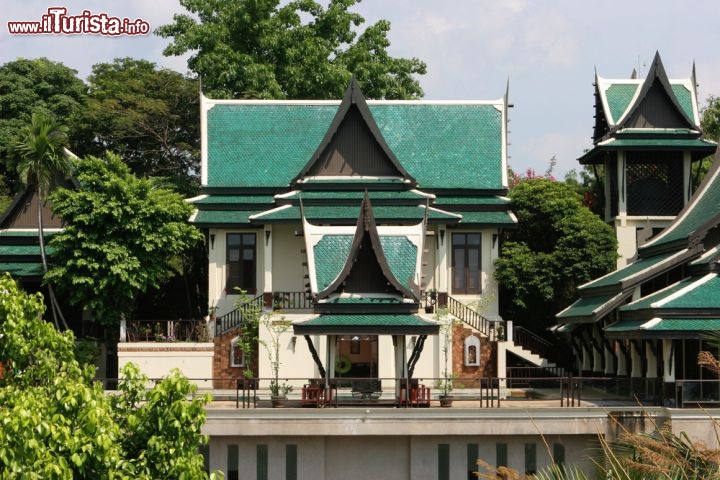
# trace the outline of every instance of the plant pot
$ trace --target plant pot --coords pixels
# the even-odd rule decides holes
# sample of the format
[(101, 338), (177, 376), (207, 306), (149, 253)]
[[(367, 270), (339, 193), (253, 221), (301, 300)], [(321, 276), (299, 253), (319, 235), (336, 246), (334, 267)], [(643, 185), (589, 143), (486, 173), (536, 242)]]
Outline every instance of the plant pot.
[(439, 396), (440, 406), (443, 407), (451, 407), (454, 399), (455, 398), (451, 395), (441, 395)]
[(432, 306), (426, 306), (425, 309), (425, 313), (430, 314), (434, 313), (434, 307)]
[(287, 397), (283, 395), (279, 395), (281, 396), (271, 396), (271, 406), (274, 408), (280, 408), (285, 407), (287, 401)]

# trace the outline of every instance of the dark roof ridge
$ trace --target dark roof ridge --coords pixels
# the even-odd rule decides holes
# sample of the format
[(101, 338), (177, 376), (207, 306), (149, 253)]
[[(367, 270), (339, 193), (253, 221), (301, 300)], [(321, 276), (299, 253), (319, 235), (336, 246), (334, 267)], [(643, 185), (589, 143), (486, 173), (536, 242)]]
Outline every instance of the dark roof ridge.
[(364, 96), (355, 77), (353, 75), (348, 86), (334, 118), (324, 137), (313, 154), (308, 162), (298, 174), (291, 182), (291, 185), (296, 185), (300, 179), (307, 175), (312, 168), (319, 160), (322, 154), (331, 142), (351, 108), (355, 106), (369, 129), (371, 134), (378, 143), (381, 149), (387, 156), (393, 167), (398, 171), (399, 175), (409, 180), (411, 185), (416, 185), (416, 181), (404, 168), (397, 159), (385, 140), (381, 132), (370, 111)]
[(683, 120), (685, 121), (690, 129), (697, 129), (698, 127), (693, 120), (689, 118), (674, 94), (658, 51), (656, 51), (653, 61), (644, 80), (640, 91), (634, 103), (620, 121), (606, 133), (605, 138), (624, 128), (626, 123), (641, 106), (645, 98), (653, 86), (656, 80), (658, 80), (670, 101)]
[(318, 293), (317, 300), (326, 298), (337, 290), (337, 289), (347, 278), (351, 272), (355, 263), (354, 259), (357, 255), (364, 239), (366, 235), (369, 236), (374, 254), (383, 274), (391, 286), (407, 297), (417, 300), (416, 296), (409, 288), (402, 285), (392, 273), (382, 248), (368, 193), (365, 192), (362, 202), (351, 247), (342, 269), (335, 280), (325, 289)]

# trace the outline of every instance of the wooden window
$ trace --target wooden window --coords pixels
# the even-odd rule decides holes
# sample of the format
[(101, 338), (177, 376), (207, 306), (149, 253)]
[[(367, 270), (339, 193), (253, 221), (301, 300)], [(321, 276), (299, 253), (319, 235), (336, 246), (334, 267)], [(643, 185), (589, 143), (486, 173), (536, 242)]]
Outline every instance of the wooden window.
[(226, 254), (227, 272), (228, 277), (226, 287), (226, 292), (232, 294), (238, 293), (234, 289), (237, 287), (252, 294), (256, 293), (256, 276), (257, 268), (256, 245), (256, 235), (253, 233), (227, 233), (227, 250)]
[(456, 294), (472, 294), (481, 293), (480, 277), (481, 267), (481, 233), (453, 233), (452, 238), (452, 291)]

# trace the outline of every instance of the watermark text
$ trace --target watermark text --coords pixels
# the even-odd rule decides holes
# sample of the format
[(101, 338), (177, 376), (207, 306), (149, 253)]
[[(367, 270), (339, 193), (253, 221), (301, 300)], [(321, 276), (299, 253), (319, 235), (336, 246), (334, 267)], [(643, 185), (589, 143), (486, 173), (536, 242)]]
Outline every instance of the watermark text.
[(7, 22), (9, 34), (31, 35), (46, 34), (95, 34), (112, 36), (125, 35), (147, 35), (150, 31), (149, 23), (141, 19), (131, 20), (127, 18), (121, 18), (110, 16), (106, 13), (94, 14), (85, 9), (80, 15), (68, 15), (66, 7), (51, 7), (47, 9), (47, 14), (42, 15), (40, 21), (11, 21)]

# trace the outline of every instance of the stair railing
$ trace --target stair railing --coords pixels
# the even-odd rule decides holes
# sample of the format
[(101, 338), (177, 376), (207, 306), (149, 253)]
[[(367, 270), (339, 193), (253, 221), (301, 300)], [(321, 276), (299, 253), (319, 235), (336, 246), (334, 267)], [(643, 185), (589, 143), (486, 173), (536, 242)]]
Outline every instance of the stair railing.
[(458, 318), (464, 323), (485, 335), (490, 337), (491, 321), (486, 318), (471, 308), (452, 297), (448, 296), (447, 301), (447, 306), (448, 312)]
[(217, 336), (221, 335), (244, 324), (244, 313), (250, 311), (254, 313), (262, 312), (263, 308), (263, 295), (260, 295), (240, 305), (234, 310), (216, 319), (215, 334)]
[(543, 338), (521, 326), (513, 326), (513, 339), (514, 343), (538, 355), (543, 358), (550, 360), (554, 358), (553, 351), (554, 345)]

